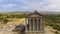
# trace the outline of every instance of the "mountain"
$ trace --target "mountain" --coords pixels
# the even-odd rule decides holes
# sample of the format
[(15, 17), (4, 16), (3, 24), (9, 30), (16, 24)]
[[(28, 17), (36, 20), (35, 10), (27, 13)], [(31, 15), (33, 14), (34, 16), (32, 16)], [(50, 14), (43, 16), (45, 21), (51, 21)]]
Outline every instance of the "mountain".
[[(34, 12), (26, 11), (14, 11), (12, 12), (0, 12), (0, 14), (21, 14), (25, 13), (26, 14), (32, 13)], [(37, 13), (46, 14), (60, 14), (60, 12), (41, 12), (43, 11)]]

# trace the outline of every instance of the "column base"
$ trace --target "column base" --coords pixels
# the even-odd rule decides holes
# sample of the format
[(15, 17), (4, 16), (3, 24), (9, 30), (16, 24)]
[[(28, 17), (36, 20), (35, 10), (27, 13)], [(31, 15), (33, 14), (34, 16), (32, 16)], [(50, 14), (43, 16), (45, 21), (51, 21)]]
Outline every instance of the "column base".
[(41, 32), (25, 32), (25, 34), (45, 34), (45, 32), (43, 31), (39, 31)]

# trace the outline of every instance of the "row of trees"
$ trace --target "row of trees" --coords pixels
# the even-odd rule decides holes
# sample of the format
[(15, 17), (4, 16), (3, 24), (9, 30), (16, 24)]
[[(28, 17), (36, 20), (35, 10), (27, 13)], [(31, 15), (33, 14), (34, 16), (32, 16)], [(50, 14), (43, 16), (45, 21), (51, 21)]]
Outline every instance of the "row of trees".
[(0, 17), (12, 18), (21, 18), (25, 17), (25, 14), (0, 14)]
[(52, 22), (60, 23), (60, 15), (51, 14), (49, 15), (45, 15), (45, 18)]

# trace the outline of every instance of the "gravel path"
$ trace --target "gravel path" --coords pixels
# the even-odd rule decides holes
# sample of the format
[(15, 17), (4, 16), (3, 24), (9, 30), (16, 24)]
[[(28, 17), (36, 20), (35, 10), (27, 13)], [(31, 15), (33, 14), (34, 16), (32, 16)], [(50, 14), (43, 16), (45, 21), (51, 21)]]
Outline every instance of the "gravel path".
[(54, 33), (55, 31), (55, 30), (49, 26), (48, 26), (46, 27), (45, 28), (45, 32), (46, 30), (45, 34), (56, 34)]

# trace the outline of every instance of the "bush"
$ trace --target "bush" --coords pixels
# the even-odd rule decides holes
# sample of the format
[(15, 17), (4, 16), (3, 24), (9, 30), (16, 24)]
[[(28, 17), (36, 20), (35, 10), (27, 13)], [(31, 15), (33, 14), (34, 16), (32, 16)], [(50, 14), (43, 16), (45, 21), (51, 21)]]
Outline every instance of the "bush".
[(60, 31), (60, 26), (58, 25), (57, 25), (53, 27), (55, 29), (59, 31)]
[(5, 18), (2, 23), (5, 24), (7, 24), (8, 20), (8, 19)]

